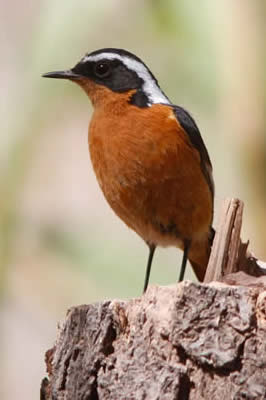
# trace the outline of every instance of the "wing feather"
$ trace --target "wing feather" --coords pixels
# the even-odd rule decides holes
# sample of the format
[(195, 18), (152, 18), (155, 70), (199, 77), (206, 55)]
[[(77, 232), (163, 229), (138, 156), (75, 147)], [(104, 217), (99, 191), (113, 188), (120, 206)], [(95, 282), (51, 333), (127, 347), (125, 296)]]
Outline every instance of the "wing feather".
[(214, 197), (214, 185), (212, 173), (212, 166), (208, 152), (202, 138), (199, 130), (194, 120), (191, 116), (186, 110), (179, 106), (173, 106), (173, 110), (176, 117), (182, 127), (189, 138), (192, 146), (199, 152), (201, 161), (201, 165), (202, 171), (204, 175), (213, 197)]

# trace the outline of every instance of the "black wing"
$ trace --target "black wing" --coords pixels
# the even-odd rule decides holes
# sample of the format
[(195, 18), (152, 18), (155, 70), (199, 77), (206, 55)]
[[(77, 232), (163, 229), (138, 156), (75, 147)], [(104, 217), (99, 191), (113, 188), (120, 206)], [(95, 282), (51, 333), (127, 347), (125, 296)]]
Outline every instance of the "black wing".
[(196, 148), (200, 155), (201, 161), (201, 165), (202, 171), (204, 175), (213, 197), (214, 197), (214, 186), (212, 174), (212, 166), (209, 155), (202, 138), (199, 130), (194, 120), (186, 110), (179, 106), (172, 106), (176, 117), (182, 127), (188, 136), (192, 145)]

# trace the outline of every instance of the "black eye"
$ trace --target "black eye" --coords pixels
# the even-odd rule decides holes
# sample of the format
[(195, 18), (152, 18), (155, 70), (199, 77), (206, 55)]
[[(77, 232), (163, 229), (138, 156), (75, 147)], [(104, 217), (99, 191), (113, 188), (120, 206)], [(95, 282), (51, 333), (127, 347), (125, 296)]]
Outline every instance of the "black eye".
[(109, 63), (105, 62), (99, 62), (95, 65), (94, 70), (94, 72), (97, 77), (102, 78), (107, 77), (110, 73), (110, 67)]

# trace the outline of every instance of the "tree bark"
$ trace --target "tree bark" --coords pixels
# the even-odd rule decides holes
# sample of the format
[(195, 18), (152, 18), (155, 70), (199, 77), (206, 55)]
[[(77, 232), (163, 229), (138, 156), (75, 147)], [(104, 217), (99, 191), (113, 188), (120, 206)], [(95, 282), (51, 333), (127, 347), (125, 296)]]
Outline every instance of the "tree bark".
[(260, 262), (247, 251), (247, 244), (242, 244), (240, 238), (243, 205), (238, 201), (233, 199), (225, 204), (214, 243), (206, 275), (206, 282), (201, 284), (187, 281), (167, 287), (151, 286), (142, 297), (126, 301), (115, 300), (75, 307), (69, 310), (65, 320), (59, 328), (55, 346), (46, 352), (46, 361), (48, 376), (41, 383), (41, 400), (165, 400), (266, 399), (266, 280), (264, 263)]

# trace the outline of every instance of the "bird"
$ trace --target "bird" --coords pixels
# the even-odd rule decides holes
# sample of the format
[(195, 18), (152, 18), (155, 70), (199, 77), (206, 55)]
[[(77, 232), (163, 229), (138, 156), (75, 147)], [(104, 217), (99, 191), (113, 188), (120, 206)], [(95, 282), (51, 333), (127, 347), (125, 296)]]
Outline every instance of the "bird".
[(207, 150), (195, 121), (186, 109), (172, 103), (160, 87), (158, 81), (145, 63), (138, 57), (127, 50), (114, 48), (104, 48), (85, 54), (74, 68), (42, 74), (47, 78), (67, 79), (77, 84), (86, 92), (93, 106), (93, 112), (89, 126), (89, 149), (91, 161), (99, 185), (107, 201), (117, 216), (143, 239), (149, 249), (143, 292), (145, 292), (149, 283), (150, 273), (155, 250), (158, 246), (163, 247), (174, 246), (184, 251), (178, 280), (183, 281), (188, 259), (199, 281), (203, 281), (207, 266), (215, 230), (212, 228), (214, 196), (214, 186), (211, 161)]

